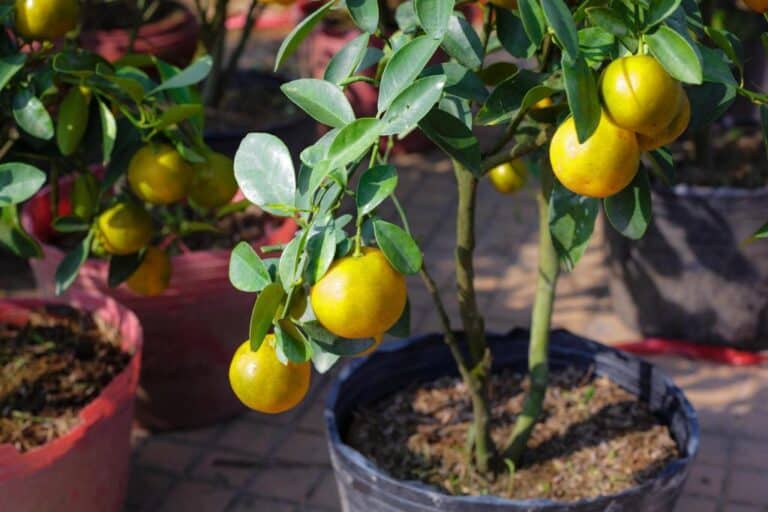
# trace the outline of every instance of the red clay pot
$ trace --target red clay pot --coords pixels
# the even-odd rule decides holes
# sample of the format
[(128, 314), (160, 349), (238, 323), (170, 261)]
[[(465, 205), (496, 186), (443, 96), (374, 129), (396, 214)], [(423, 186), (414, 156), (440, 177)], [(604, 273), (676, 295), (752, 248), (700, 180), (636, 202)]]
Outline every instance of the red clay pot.
[[(140, 368), (142, 333), (138, 320), (132, 312), (106, 297), (76, 292), (69, 294), (66, 304), (91, 311), (109, 325), (119, 330), (123, 348), (133, 354), (129, 364), (101, 393), (97, 398), (80, 411), (80, 424), (64, 435), (42, 446), (21, 454), (11, 445), (0, 445), (0, 510), (18, 512), (64, 511), (93, 512), (116, 512), (122, 510), (126, 489), (130, 459), (130, 434), (134, 411), (134, 401)], [(26, 308), (35, 308), (52, 301), (28, 299), (2, 299), (0, 303), (0, 321), (9, 321), (9, 314), (22, 321)]]
[[(190, 10), (179, 4), (174, 4), (176, 8), (166, 16), (159, 20), (146, 23), (139, 28), (134, 44), (133, 52), (154, 55), (165, 61), (180, 67), (185, 67), (191, 62), (197, 48), (200, 29), (197, 19)], [(84, 30), (80, 36), (80, 42), (84, 48), (100, 55), (112, 63), (126, 54), (130, 45), (131, 30), (121, 28), (108, 30)]]
[[(235, 416), (245, 410), (231, 391), (228, 380), (228, 366), (234, 352), (247, 336), (254, 296), (234, 289), (228, 280), (229, 250), (208, 250), (183, 253), (172, 257), (173, 274), (168, 289), (158, 297), (146, 297), (135, 294), (122, 285), (116, 288), (107, 287), (108, 264), (105, 260), (91, 259), (86, 262), (71, 289), (102, 293), (115, 299), (135, 312), (142, 324), (146, 342), (143, 357), (137, 417), (146, 426), (156, 429), (192, 428), (210, 424)], [(60, 249), (48, 244), (40, 235), (45, 232), (45, 227), (34, 214), (41, 209), (36, 203), (49, 201), (47, 187), (25, 205), (21, 220), (29, 232), (41, 239), (44, 258), (30, 261), (40, 291), (52, 293), (55, 271), (64, 254)], [(298, 228), (292, 219), (275, 220), (262, 239), (253, 242), (254, 248), (289, 242)], [(65, 182), (60, 188), (63, 198), (68, 192)]]

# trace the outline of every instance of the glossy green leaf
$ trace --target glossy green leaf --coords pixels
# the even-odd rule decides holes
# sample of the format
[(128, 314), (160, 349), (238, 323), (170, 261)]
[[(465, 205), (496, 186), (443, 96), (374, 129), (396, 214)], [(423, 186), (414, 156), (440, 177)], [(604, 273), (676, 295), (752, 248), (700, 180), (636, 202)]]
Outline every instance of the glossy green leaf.
[(499, 40), (502, 45), (511, 55), (521, 58), (530, 58), (535, 52), (537, 45), (533, 43), (524, 29), (522, 20), (517, 15), (506, 9), (497, 9), (497, 32)]
[(418, 79), (405, 89), (392, 103), (382, 119), (384, 127), (380, 134), (387, 135), (406, 134), (416, 127), (419, 121), (428, 113), (441, 97), (446, 81), (446, 76), (439, 75)]
[(455, 62), (446, 62), (426, 68), (422, 74), (422, 77), (444, 75), (446, 80), (443, 90), (446, 94), (457, 96), (463, 99), (472, 100), (480, 102), (484, 102), (487, 98), (489, 94), (487, 89), (483, 81), (478, 74)]
[(760, 239), (768, 238), (768, 223), (766, 223), (757, 230), (753, 236), (753, 238)]
[(726, 55), (722, 50), (701, 46), (699, 49), (703, 64), (703, 80), (706, 82), (712, 82), (721, 83), (733, 87), (737, 87), (738, 83), (731, 70), (730, 66), (728, 65)]
[(459, 63), (470, 69), (476, 69), (480, 67), (484, 58), (484, 52), (482, 42), (472, 26), (465, 18), (461, 16), (454, 15), (449, 17), (447, 27), (442, 44), (444, 50)]
[(466, 167), (477, 177), (481, 177), (483, 173), (482, 169), (481, 156), (478, 140), (465, 124), (454, 116), (439, 109), (434, 109), (420, 121), (419, 126), (425, 135), (446, 153)]
[(296, 185), (295, 173), (289, 150), (281, 140), (273, 135), (265, 133), (251, 133), (244, 138), (237, 151), (234, 161), (235, 176), (239, 186), (245, 197), (264, 210), (274, 214), (284, 216), (292, 214), (279, 206), (293, 206), (294, 202)]
[(0, 207), (0, 245), (6, 248), (13, 254), (21, 258), (37, 258), (42, 257), (42, 249), (39, 243), (24, 230), (19, 220), (18, 211), (15, 205)]
[(255, 351), (259, 349), (273, 323), (274, 318), (278, 311), (285, 296), (283, 289), (279, 283), (272, 283), (265, 287), (258, 296), (255, 302), (251, 313), (249, 329), (249, 337), (251, 350)]
[(397, 225), (388, 222), (378, 218), (373, 220), (373, 226), (377, 244), (384, 254), (391, 265), (400, 272), (407, 275), (417, 274), (421, 269), (423, 260), (421, 251), (416, 243), (408, 233)]
[(93, 237), (93, 231), (91, 231), (68, 253), (67, 253), (58, 266), (55, 273), (55, 291), (56, 295), (60, 295), (70, 287), (77, 277), (80, 268), (85, 262), (88, 256)]
[(395, 21), (398, 27), (403, 33), (410, 34), (419, 30), (419, 22), (415, 11), (414, 2), (411, 0), (400, 3), (395, 10)]
[(74, 215), (66, 216), (54, 218), (51, 224), (53, 229), (62, 233), (66, 233), (85, 232), (89, 230), (91, 225), (90, 223), (79, 217)]
[(336, 248), (336, 230), (334, 222), (330, 223), (322, 227), (320, 231), (311, 236), (307, 242), (307, 259), (308, 259), (306, 271), (307, 280), (310, 285), (314, 284), (324, 276), (334, 259)]
[(567, 269), (572, 270), (583, 255), (587, 247), (593, 232), (599, 205), (598, 200), (574, 194), (560, 184), (556, 182), (551, 193), (549, 211), (549, 224), (552, 241), (560, 260)]
[(17, 53), (9, 55), (4, 55), (0, 56), (0, 90), (4, 89), (8, 83), (16, 74), (16, 73), (22, 69), (27, 58), (26, 54), (22, 53)]
[(125, 281), (138, 269), (142, 262), (145, 253), (142, 251), (134, 254), (118, 256), (117, 255), (110, 256), (108, 272), (108, 286), (112, 288), (116, 287)]
[(519, 67), (510, 62), (496, 62), (487, 66), (480, 72), (479, 76), (486, 85), (494, 87), (500, 84), (506, 80), (516, 75), (519, 71)]
[(350, 15), (354, 22), (361, 30), (372, 34), (377, 31), (379, 22), (379, 7), (378, 0), (346, 0), (346, 5)]
[(541, 45), (546, 29), (546, 21), (544, 13), (538, 0), (518, 0), (518, 8), (523, 27), (525, 32), (532, 43), (537, 48)]
[(523, 69), (515, 75), (501, 83), (493, 90), (488, 98), (476, 115), (476, 123), (486, 125), (496, 125), (513, 117), (523, 106), (523, 101), (527, 93), (541, 84), (542, 76), (532, 71)]
[(355, 72), (359, 73), (363, 72), (379, 63), (383, 57), (384, 53), (381, 49), (373, 47), (367, 48), (363, 57)]
[(329, 148), (328, 155), (329, 165), (331, 169), (338, 169), (344, 167), (362, 157), (378, 139), (384, 126), (381, 120), (374, 118), (361, 118), (342, 128), (334, 139)]
[(395, 52), (390, 59), (383, 72), (381, 80), (378, 102), (378, 109), (380, 113), (387, 109), (394, 99), (418, 77), (438, 47), (440, 42), (428, 36), (421, 36), (409, 42)]
[(656, 31), (647, 35), (646, 39), (649, 49), (653, 55), (671, 76), (683, 82), (694, 84), (701, 84), (703, 80), (703, 70), (699, 55), (687, 40), (677, 32), (667, 26), (662, 26)]
[(232, 251), (230, 255), (229, 268), (229, 279), (232, 285), (237, 289), (246, 292), (257, 292), (262, 290), (271, 283), (271, 278), (264, 263), (249, 242), (241, 241)]
[(36, 167), (25, 163), (17, 162), (9, 162), (0, 165), (0, 208), (20, 203), (28, 199), (40, 189), (45, 181), (46, 177), (45, 173)]
[(600, 68), (605, 61), (614, 59), (618, 54), (616, 42), (616, 38), (611, 34), (598, 27), (588, 27), (579, 31), (578, 35), (581, 53), (589, 65), (596, 69)]
[(279, 278), (286, 290), (293, 286), (299, 277), (298, 266), (300, 256), (300, 252), (303, 242), (301, 236), (295, 236), (283, 250), (279, 260), (278, 271)]
[(395, 191), (398, 180), (396, 169), (391, 165), (381, 165), (368, 169), (360, 178), (356, 191), (356, 203), (358, 211), (358, 216), (362, 216), (371, 212)]
[(563, 0), (544, 0), (542, 4), (544, 15), (548, 23), (554, 32), (557, 39), (572, 59), (576, 59), (580, 53), (579, 44), (576, 25), (571, 14), (570, 10)]
[(199, 104), (177, 104), (169, 107), (163, 111), (157, 123), (154, 127), (156, 130), (161, 131), (173, 126), (181, 122), (191, 118), (203, 112), (203, 107)]
[(161, 91), (185, 87), (198, 83), (205, 79), (209, 73), (212, 67), (213, 61), (211, 57), (207, 55), (198, 59), (186, 68), (171, 78), (163, 82), (158, 86), (148, 92), (148, 95), (153, 95)]
[(309, 341), (293, 322), (288, 319), (280, 319), (275, 329), (275, 335), (277, 343), (278, 357), (281, 351), (285, 356), (287, 360), (296, 363), (303, 363), (310, 360), (312, 353), (312, 348)]
[(53, 138), (54, 134), (54, 126), (51, 117), (40, 100), (35, 96), (31, 90), (26, 88), (20, 90), (14, 95), (12, 105), (14, 118), (21, 129), (34, 137), (45, 140), (49, 140)]
[(447, 30), (449, 21), (452, 16), (454, 5), (454, 0), (413, 0), (414, 10), (420, 25), (424, 31), (435, 39), (442, 39)]
[(337, 53), (332, 57), (324, 73), (324, 80), (337, 84), (339, 84), (354, 73), (357, 69), (366, 53), (368, 43), (370, 36), (368, 33), (363, 33), (349, 42)]
[(567, 53), (562, 56), (562, 68), (567, 98), (575, 122), (578, 139), (581, 143), (588, 139), (597, 127), (601, 114), (601, 109), (595, 77), (582, 56), (572, 62)]
[(343, 91), (338, 85), (324, 80), (314, 79), (299, 79), (281, 85), (281, 90), (291, 101), (320, 123), (333, 127), (343, 127), (355, 120), (355, 115), (349, 102)]
[(601, 28), (619, 38), (624, 38), (632, 34), (631, 20), (625, 19), (620, 12), (608, 7), (591, 7), (585, 10), (590, 22), (594, 25)]
[(99, 99), (98, 102), (98, 107), (102, 133), (101, 141), (102, 153), (102, 164), (107, 165), (111, 159), (117, 137), (117, 122), (111, 110), (104, 102)]
[(644, 20), (644, 31), (649, 30), (665, 20), (675, 12), (681, 6), (681, 0), (652, 0)]
[(652, 205), (649, 179), (646, 171), (642, 167), (631, 183), (623, 190), (613, 196), (606, 198), (603, 203), (606, 216), (613, 227), (624, 236), (635, 240), (640, 239), (644, 235), (651, 220), (651, 213)]
[(310, 339), (310, 344), (312, 348), (312, 355), (311, 357), (313, 366), (319, 374), (324, 374), (334, 367), (334, 366), (339, 360), (341, 356), (324, 351), (322, 347)]
[(710, 124), (721, 117), (730, 107), (736, 98), (737, 92), (736, 87), (720, 83), (706, 82), (698, 86), (687, 87), (688, 96), (691, 106), (691, 119), (689, 125), (689, 130), (694, 131)]
[(313, 320), (314, 321), (304, 322), (301, 326), (303, 330), (322, 351), (339, 356), (354, 356), (372, 347), (375, 341), (371, 338), (361, 339), (347, 339), (339, 338), (330, 333), (317, 321)]
[(283, 41), (276, 56), (274, 70), (277, 71), (296, 50), (298, 47), (335, 4), (336, 0), (331, 0), (313, 12), (293, 28), (293, 29)]

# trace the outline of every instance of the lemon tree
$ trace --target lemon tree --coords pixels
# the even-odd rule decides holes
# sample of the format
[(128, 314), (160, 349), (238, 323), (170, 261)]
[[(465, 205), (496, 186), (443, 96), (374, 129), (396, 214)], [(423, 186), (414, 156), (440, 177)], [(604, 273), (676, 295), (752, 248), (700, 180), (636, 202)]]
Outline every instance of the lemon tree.
[[(696, 2), (676, 0), (573, 2), (558, 0), (524, 0), (483, 3), (483, 29), (470, 25), (453, 0), (412, 0), (398, 7), (398, 31), (388, 36), (382, 30), (377, 0), (345, 3), (329, 0), (313, 12), (287, 36), (276, 55), (276, 67), (284, 66), (314, 27), (329, 13), (344, 10), (363, 33), (334, 55), (322, 79), (300, 78), (282, 86), (291, 101), (328, 129), (326, 134), (294, 158), (280, 139), (261, 132), (246, 135), (235, 157), (235, 177), (246, 198), (273, 214), (295, 218), (301, 228), (291, 242), (263, 258), (244, 244), (235, 248), (230, 260), (230, 280), (237, 289), (257, 294), (250, 321), (249, 344), (240, 349), (257, 355), (268, 342), (283, 365), (311, 363), (322, 373), (343, 356), (353, 357), (375, 351), (384, 335), (408, 335), (409, 313), (405, 275), (419, 275), (434, 299), (448, 344), (473, 403), (475, 435), (468, 442), (476, 470), (487, 472), (518, 463), (541, 410), (548, 379), (548, 340), (555, 289), (560, 270), (574, 268), (588, 245), (599, 210), (603, 208), (612, 226), (628, 238), (641, 238), (652, 216), (650, 178), (663, 179), (675, 168), (667, 147), (691, 127), (709, 123), (723, 113), (738, 94), (750, 96), (736, 75), (743, 69), (741, 50), (734, 35), (708, 26)], [(492, 358), (487, 349), (483, 316), (474, 295), (474, 219), (477, 189), (486, 177), (501, 191), (514, 191), (522, 185), (524, 168), (537, 184), (540, 238), (538, 283), (530, 339), (531, 387), (511, 437), (498, 443), (490, 438), (487, 384)], [(389, 157), (394, 140), (419, 129), (452, 160), (458, 192), (456, 270), (460, 318), (468, 350), (463, 352), (449, 316), (397, 197), (398, 170)], [(377, 114), (358, 118), (347, 100), (346, 88), (358, 81), (370, 82), (378, 91)], [(295, 294), (311, 298), (301, 317), (290, 313)], [(400, 215), (396, 223), (378, 214), (382, 204), (391, 204)], [(478, 139), (476, 127), (495, 127), (495, 140)], [(373, 36), (385, 38), (384, 51), (372, 48)], [(521, 68), (522, 58), (533, 64)]]

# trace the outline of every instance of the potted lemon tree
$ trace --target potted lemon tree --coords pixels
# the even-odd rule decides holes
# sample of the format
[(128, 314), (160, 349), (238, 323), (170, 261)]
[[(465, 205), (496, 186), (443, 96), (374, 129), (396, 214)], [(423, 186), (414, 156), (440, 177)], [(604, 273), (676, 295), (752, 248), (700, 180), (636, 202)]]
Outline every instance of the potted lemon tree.
[[(341, 357), (370, 355), (345, 367), (335, 382), (325, 411), (331, 453), (344, 510), (673, 510), (698, 447), (697, 416), (679, 389), (651, 364), (550, 327), (559, 272), (575, 267), (588, 245), (600, 208), (616, 231), (632, 240), (643, 237), (653, 213), (648, 175), (659, 171), (647, 161), (668, 157), (663, 147), (681, 136), (693, 114), (689, 95), (710, 80), (734, 80), (727, 63), (712, 77), (706, 70), (714, 59), (729, 63), (728, 49), (709, 45), (697, 3), (677, 0), (584, 2), (572, 5), (561, 0), (530, 0), (484, 5), (483, 31), (475, 31), (451, 0), (416, 0), (402, 4), (396, 32), (384, 35), (376, 0), (340, 4), (332, 0), (315, 9), (284, 41), (275, 61), (281, 67), (322, 18), (337, 9), (345, 9), (363, 33), (333, 56), (322, 78), (301, 78), (282, 87), (290, 99), (330, 131), (300, 153), (297, 170), (284, 143), (270, 134), (252, 133), (244, 138), (235, 157), (235, 176), (245, 196), (271, 213), (296, 219), (300, 229), (278, 257), (262, 258), (246, 245), (235, 247), (230, 262), (230, 279), (236, 288), (256, 293), (247, 339), (231, 359), (230, 381), (235, 394), (254, 410), (277, 414), (300, 403), (310, 385), (310, 364), (323, 373)], [(500, 190), (511, 191), (520, 186), (523, 156), (537, 186), (539, 237), (538, 276), (530, 331), (487, 334), (474, 286), (475, 218), (478, 182), (489, 176)], [(389, 157), (394, 140), (419, 129), (452, 160), (457, 185), (455, 271), (459, 319), (450, 318), (397, 197), (398, 170)], [(444, 332), (378, 347), (384, 334), (408, 335), (407, 275), (420, 275), (434, 301)], [(377, 113), (357, 118), (343, 91), (358, 80), (377, 87)], [(400, 219), (391, 223), (376, 212), (385, 201), (393, 203)], [(358, 73), (362, 62), (374, 54), (379, 70), (373, 77)], [(498, 126), (495, 139), (482, 147), (475, 129)], [(382, 53), (367, 50), (374, 35), (385, 39)]]

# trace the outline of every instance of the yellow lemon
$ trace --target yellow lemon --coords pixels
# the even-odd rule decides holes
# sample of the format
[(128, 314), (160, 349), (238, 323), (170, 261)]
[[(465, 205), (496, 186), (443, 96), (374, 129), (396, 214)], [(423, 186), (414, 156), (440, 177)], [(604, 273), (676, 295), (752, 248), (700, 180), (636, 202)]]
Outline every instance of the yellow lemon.
[(649, 137), (638, 133), (638, 141), (641, 151), (649, 151), (669, 144), (677, 139), (686, 129), (690, 121), (691, 113), (691, 109), (689, 100), (684, 90), (680, 96), (679, 107), (677, 113), (668, 126), (655, 136)]
[(238, 190), (238, 185), (235, 179), (233, 160), (225, 155), (219, 153), (211, 152), (207, 157), (206, 162), (192, 165), (194, 173), (188, 192), (190, 200), (195, 204), (205, 208), (217, 208), (230, 202)]
[(59, 38), (76, 28), (80, 18), (80, 7), (77, 0), (15, 0), (15, 27), (17, 32), (27, 39), (42, 40), (51, 40)]
[(99, 245), (110, 254), (119, 255), (126, 255), (136, 253), (147, 245), (150, 241), (154, 231), (152, 218), (141, 206), (129, 201), (123, 201), (117, 203), (99, 215), (97, 222)]
[(170, 258), (166, 251), (154, 246), (147, 248), (142, 261), (140, 265), (126, 281), (127, 287), (135, 293), (146, 296), (156, 296), (162, 294), (168, 286), (170, 281), (172, 270)]
[(527, 179), (527, 171), (524, 162), (519, 159), (505, 163), (493, 168), (489, 173), (489, 178), (492, 184), (497, 191), (504, 194), (512, 194), (524, 186)]
[(193, 174), (192, 168), (173, 147), (167, 144), (148, 144), (137, 151), (132, 158), (128, 167), (127, 176), (130, 187), (139, 198), (151, 204), (170, 204), (181, 200), (186, 196)]

